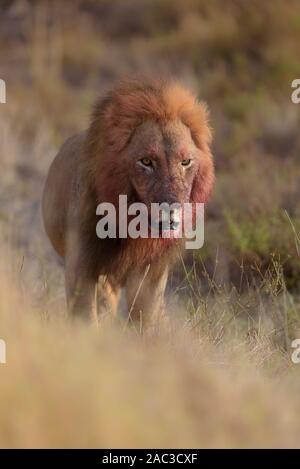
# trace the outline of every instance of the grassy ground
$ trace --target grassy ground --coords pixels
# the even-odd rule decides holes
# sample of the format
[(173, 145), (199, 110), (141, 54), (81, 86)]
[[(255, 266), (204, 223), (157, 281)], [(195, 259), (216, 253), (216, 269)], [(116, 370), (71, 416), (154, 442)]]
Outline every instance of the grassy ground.
[[(7, 105), (0, 104), (0, 225), (1, 241), (0, 288), (0, 337), (7, 343), (7, 365), (0, 365), (0, 447), (93, 446), (200, 447), (299, 446), (299, 366), (291, 363), (291, 340), (300, 336), (299, 278), (300, 274), (299, 135), (300, 107), (291, 103), (291, 81), (299, 77), (300, 6), (297, 1), (229, 2), (190, 0), (153, 0), (78, 1), (72, 2), (2, 2), (0, 20), (0, 77), (7, 83)], [(206, 209), (205, 247), (179, 263), (170, 280), (168, 289), (170, 324), (153, 337), (140, 337), (134, 329), (110, 322), (99, 332), (66, 324), (62, 267), (51, 249), (41, 226), (40, 199), (45, 175), (58, 147), (66, 137), (87, 126), (90, 107), (96, 96), (123, 74), (147, 73), (169, 73), (183, 81), (209, 103), (213, 128), (217, 181), (213, 199)]]
[[(269, 336), (260, 331), (246, 337), (232, 323), (230, 336), (225, 340), (220, 337), (217, 328), (213, 336), (209, 321), (198, 312), (191, 321), (186, 314), (172, 320), (170, 326), (151, 337), (141, 337), (134, 329), (124, 328), (124, 324), (107, 325), (98, 332), (85, 327), (67, 324), (63, 318), (63, 312), (56, 308), (48, 316), (26, 304), (27, 295), (20, 298), (6, 277), (1, 281), (0, 308), (0, 331), (7, 344), (7, 365), (1, 365), (1, 380), (0, 447), (254, 447), (284, 447), (299, 446), (300, 426), (298, 417), (300, 408), (299, 395), (299, 365), (292, 365), (289, 356), (274, 346)], [(212, 304), (206, 314), (213, 313)], [(203, 328), (204, 324), (209, 329), (206, 333)]]

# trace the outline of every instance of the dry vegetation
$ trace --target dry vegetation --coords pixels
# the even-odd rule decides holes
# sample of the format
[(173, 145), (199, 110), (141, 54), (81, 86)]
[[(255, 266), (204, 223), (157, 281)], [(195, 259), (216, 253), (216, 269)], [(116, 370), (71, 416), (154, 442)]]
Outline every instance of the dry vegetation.
[[(198, 312), (197, 321), (191, 322), (186, 315), (174, 318), (170, 327), (161, 329), (154, 337), (142, 337), (133, 329), (125, 328), (122, 322), (113, 326), (108, 324), (99, 331), (77, 325), (72, 326), (63, 319), (63, 312), (56, 308), (50, 316), (45, 316), (26, 302), (27, 295), (18, 296), (12, 286), (19, 282), (16, 276), (8, 282), (7, 274), (1, 279), (0, 310), (0, 330), (8, 345), (8, 364), (1, 368), (0, 399), (2, 403), (0, 417), (0, 447), (233, 447), (298, 446), (300, 434), (299, 413), (299, 372), (296, 365), (292, 367), (289, 357), (273, 346), (269, 337), (262, 332), (246, 338), (234, 329), (225, 340), (204, 332), (202, 327), (210, 325)], [(222, 297), (223, 314), (228, 306)]]
[[(0, 286), (0, 337), (7, 342), (7, 365), (0, 365), (0, 447), (207, 447), (300, 446), (300, 365), (293, 365), (290, 358), (292, 338), (300, 337), (299, 279), (300, 275), (300, 194), (299, 135), (300, 108), (290, 102), (292, 80), (300, 77), (300, 4), (296, 1), (226, 1), (177, 0), (21, 1), (0, 1), (0, 77), (7, 82), (7, 105), (0, 104), (0, 221), (1, 243)], [(169, 309), (171, 321), (153, 337), (140, 337), (138, 332), (122, 323), (108, 324), (98, 332), (66, 323), (65, 315), (62, 268), (52, 251), (41, 227), (39, 203), (45, 174), (58, 146), (69, 135), (87, 125), (90, 106), (96, 96), (123, 74), (169, 73), (181, 79), (208, 101), (215, 134), (214, 148), (218, 180), (213, 200), (207, 209), (206, 240), (204, 248), (178, 264), (169, 284)]]

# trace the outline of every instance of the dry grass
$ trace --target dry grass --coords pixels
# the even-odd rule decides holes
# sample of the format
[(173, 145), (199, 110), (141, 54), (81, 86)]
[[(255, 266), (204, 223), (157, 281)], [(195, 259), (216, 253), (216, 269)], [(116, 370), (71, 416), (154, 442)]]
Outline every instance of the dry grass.
[[(198, 322), (183, 313), (180, 319), (173, 314), (169, 324), (150, 337), (142, 337), (132, 328), (125, 328), (123, 323), (107, 323), (98, 331), (81, 324), (71, 324), (64, 318), (65, 312), (56, 308), (44, 315), (44, 310), (30, 305), (28, 292), (20, 293), (20, 278), (15, 274), (2, 273), (0, 284), (0, 334), (7, 346), (7, 364), (1, 365), (0, 410), (0, 447), (173, 447), (286, 447), (299, 446), (300, 431), (299, 412), (299, 369), (291, 363), (289, 355), (274, 345), (267, 334), (260, 331), (247, 337), (233, 333), (220, 341), (208, 333), (208, 322), (199, 315)], [(228, 319), (229, 302), (223, 298), (223, 313)], [(213, 313), (214, 304), (207, 308), (207, 315)]]
[[(8, 0), (0, 13), (1, 78), (7, 82), (7, 104), (0, 106), (0, 171), (2, 176), (0, 190), (0, 337), (7, 343), (7, 365), (0, 365), (0, 447), (300, 447), (299, 395), (300, 365), (292, 365), (290, 341), (300, 335), (299, 266), (300, 213), (299, 208), (299, 108), (290, 102), (290, 82), (300, 74), (299, 62), (295, 59), (300, 38), (300, 10), (298, 2), (238, 2), (231, 0), (220, 17), (220, 1), (192, 0), (123, 0), (109, 1), (79, 0), (75, 2), (24, 2)], [(41, 227), (40, 206), (41, 192), (47, 169), (58, 147), (67, 136), (86, 127), (91, 104), (114, 80), (130, 72), (168, 72), (189, 85), (209, 104), (214, 131), (214, 151), (217, 169), (217, 184), (213, 199), (208, 208), (204, 248), (177, 268), (169, 285), (171, 322), (152, 337), (141, 337), (133, 328), (109, 321), (98, 331), (66, 322), (62, 269), (52, 251)]]

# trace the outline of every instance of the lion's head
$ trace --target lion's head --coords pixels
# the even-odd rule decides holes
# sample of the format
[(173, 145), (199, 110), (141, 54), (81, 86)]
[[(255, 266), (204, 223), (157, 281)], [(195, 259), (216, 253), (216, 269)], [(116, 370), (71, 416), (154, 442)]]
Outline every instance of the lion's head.
[(119, 84), (103, 99), (99, 100), (95, 107), (88, 135), (91, 164), (98, 201), (108, 201), (117, 205), (119, 194), (127, 194), (129, 202), (142, 202), (149, 207), (151, 203), (183, 204), (185, 202), (206, 202), (213, 186), (214, 172), (212, 157), (210, 150), (211, 134), (208, 122), (206, 104), (197, 101), (193, 95), (179, 84), (172, 82), (138, 82), (133, 80)]

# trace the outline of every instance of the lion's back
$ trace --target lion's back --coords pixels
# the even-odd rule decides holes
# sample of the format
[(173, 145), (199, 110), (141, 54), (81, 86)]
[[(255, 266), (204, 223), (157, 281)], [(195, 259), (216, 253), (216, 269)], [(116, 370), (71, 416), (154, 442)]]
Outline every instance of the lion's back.
[(75, 212), (78, 206), (74, 197), (76, 182), (80, 176), (81, 159), (85, 137), (85, 132), (71, 137), (63, 144), (51, 165), (47, 177), (43, 194), (42, 205), (42, 213), (46, 232), (54, 248), (60, 256), (65, 256), (65, 243), (68, 226), (68, 219), (72, 211)]

